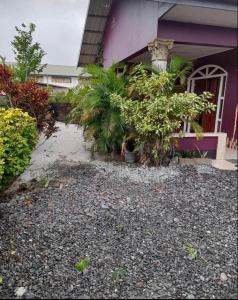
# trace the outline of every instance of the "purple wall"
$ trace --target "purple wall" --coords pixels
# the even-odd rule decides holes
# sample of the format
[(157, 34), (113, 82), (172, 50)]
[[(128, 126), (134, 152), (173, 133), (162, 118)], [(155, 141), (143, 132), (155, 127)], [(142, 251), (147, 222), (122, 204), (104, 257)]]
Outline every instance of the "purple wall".
[(157, 24), (159, 13), (159, 2), (140, 0), (119, 0), (121, 1), (116, 1), (111, 11), (104, 36), (104, 66), (106, 67), (110, 66), (114, 62), (118, 62), (124, 59), (147, 46), (148, 42), (154, 40), (157, 36)]
[(238, 103), (238, 97), (237, 86), (238, 82), (237, 73), (237, 49), (228, 51), (199, 59), (196, 63), (195, 68), (208, 64), (214, 64), (219, 66), (225, 69), (228, 73), (228, 78), (227, 82), (225, 98), (223, 114), (222, 128), (222, 132), (226, 132), (230, 138), (232, 136), (234, 124), (235, 116), (235, 110)]
[(196, 137), (187, 137), (185, 138), (179, 139), (178, 144), (178, 149), (182, 151), (191, 150), (198, 150), (203, 151), (216, 150), (217, 148), (218, 137), (204, 137), (201, 139), (197, 140)]
[(237, 30), (232, 28), (228, 28), (213, 26), (194, 24), (183, 23), (170, 21), (158, 21), (158, 38), (172, 39), (176, 42), (202, 45), (207, 45), (225, 47), (237, 47)]
[[(179, 43), (217, 46), (218, 47), (237, 47), (237, 31), (236, 29), (194, 24), (181, 23), (170, 21), (157, 21), (162, 11), (159, 7), (159, 3), (155, 1), (139, 0), (115, 0), (114, 4), (109, 17), (106, 28), (103, 41), (104, 55), (104, 67), (108, 67), (114, 62), (125, 60), (129, 57), (147, 47), (148, 42), (152, 41), (158, 36), (161, 38), (172, 39)], [(223, 115), (222, 131), (228, 133), (228, 137), (232, 135), (234, 123), (234, 114), (237, 101), (237, 73), (236, 50), (231, 50), (226, 52), (206, 57), (197, 61), (196, 67), (208, 64), (215, 64), (224, 68), (228, 73), (228, 78), (224, 108)]]

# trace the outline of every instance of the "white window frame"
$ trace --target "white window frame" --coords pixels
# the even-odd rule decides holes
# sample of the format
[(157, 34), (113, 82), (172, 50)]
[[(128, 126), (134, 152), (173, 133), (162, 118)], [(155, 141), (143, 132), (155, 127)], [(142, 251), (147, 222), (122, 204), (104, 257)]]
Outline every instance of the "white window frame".
[[(201, 67), (200, 67), (192, 73), (188, 79), (187, 90), (189, 92), (194, 92), (195, 85), (195, 81), (197, 80), (215, 78), (220, 78), (219, 90), (218, 95), (216, 111), (215, 129), (214, 130), (215, 133), (220, 132), (222, 127), (223, 113), (225, 101), (226, 88), (228, 77), (228, 72), (224, 69), (217, 65), (209, 64)], [(189, 123), (185, 121), (184, 126), (184, 132), (189, 132), (191, 131), (191, 127)], [(221, 102), (223, 102), (223, 104), (220, 118), (219, 119), (219, 114), (221, 107)], [(222, 96), (222, 90), (224, 82), (225, 79), (224, 93)], [(222, 73), (217, 74), (213, 74), (218, 70), (222, 71)], [(208, 69), (211, 68), (211, 70)]]

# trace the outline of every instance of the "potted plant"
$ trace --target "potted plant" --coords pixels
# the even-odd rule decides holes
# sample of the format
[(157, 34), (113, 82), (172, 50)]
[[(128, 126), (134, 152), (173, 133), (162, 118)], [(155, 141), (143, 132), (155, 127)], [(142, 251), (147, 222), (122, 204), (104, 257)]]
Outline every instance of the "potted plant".
[(135, 148), (135, 143), (134, 139), (130, 136), (129, 137), (125, 137), (124, 141), (122, 145), (122, 154), (124, 158), (125, 162), (130, 163), (135, 163), (136, 159)]

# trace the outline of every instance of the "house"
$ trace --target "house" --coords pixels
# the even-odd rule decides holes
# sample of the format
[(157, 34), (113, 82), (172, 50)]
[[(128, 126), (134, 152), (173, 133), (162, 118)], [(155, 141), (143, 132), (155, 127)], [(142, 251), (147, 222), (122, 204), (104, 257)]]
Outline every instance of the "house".
[(66, 91), (71, 88), (73, 88), (81, 84), (81, 78), (82, 80), (85, 76), (85, 75), (82, 70), (82, 68), (77, 68), (73, 66), (53, 65), (47, 65), (43, 70), (41, 73), (37, 74), (31, 75), (31, 78), (35, 79), (39, 84), (41, 86), (51, 86), (55, 92)]
[[(151, 63), (156, 67), (164, 70), (171, 55), (179, 55), (192, 60), (194, 64), (194, 70), (188, 80), (187, 91), (199, 93), (209, 91), (215, 96), (211, 99), (216, 105), (216, 112), (212, 114), (204, 114), (200, 121), (204, 131), (204, 138), (196, 145), (202, 150), (216, 151), (216, 158), (224, 158), (226, 135), (232, 143), (237, 139), (237, 127), (236, 123), (237, 111), (237, 0), (231, 0), (115, 0), (90, 0), (78, 65), (81, 66), (102, 61), (105, 68), (113, 63), (124, 62), (128, 64), (142, 62)], [(186, 139), (182, 140), (181, 148), (192, 148), (195, 144), (195, 138), (188, 123), (184, 125)]]

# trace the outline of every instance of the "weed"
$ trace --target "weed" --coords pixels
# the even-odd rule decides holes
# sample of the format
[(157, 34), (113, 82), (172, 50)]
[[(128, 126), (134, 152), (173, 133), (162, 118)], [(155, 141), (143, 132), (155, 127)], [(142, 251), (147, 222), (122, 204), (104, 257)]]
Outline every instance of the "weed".
[(82, 259), (75, 264), (75, 266), (76, 270), (80, 272), (84, 272), (85, 268), (86, 270), (88, 266), (89, 266), (90, 262), (89, 258), (84, 258), (86, 259)]
[(124, 269), (122, 268), (118, 270), (113, 272), (112, 275), (113, 280), (117, 280), (116, 281), (125, 279), (128, 275), (127, 271)]
[(191, 244), (187, 244), (185, 247), (185, 249), (191, 259), (195, 259), (197, 257), (198, 253), (197, 249)]

